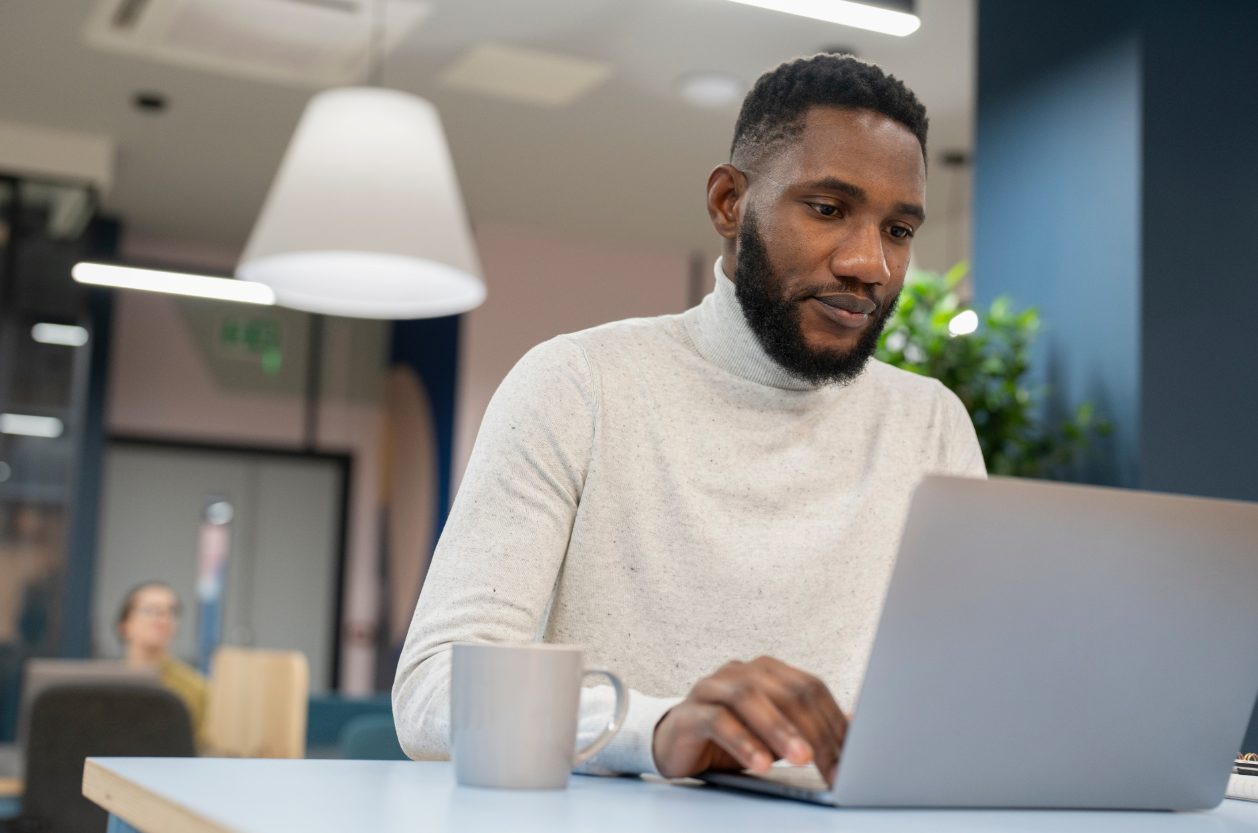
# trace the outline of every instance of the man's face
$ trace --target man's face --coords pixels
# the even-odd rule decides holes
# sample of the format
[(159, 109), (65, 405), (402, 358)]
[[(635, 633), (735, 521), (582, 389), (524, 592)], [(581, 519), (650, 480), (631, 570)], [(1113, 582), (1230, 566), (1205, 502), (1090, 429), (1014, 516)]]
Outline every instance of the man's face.
[(876, 346), (879, 334), (896, 305), (907, 269), (913, 235), (924, 220), (925, 169), (918, 139), (902, 124), (870, 111), (816, 107), (807, 114), (802, 135), (758, 163), (758, 169), (746, 171), (746, 193), (741, 200), (734, 273), (737, 295), (747, 320), (768, 354), (791, 374), (815, 383), (849, 381), (860, 373)]

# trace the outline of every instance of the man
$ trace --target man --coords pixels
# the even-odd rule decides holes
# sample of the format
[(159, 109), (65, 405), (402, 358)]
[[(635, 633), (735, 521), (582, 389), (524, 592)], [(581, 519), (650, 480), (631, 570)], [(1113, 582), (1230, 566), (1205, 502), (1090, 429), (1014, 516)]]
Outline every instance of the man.
[[(723, 243), (714, 292), (685, 314), (618, 322), (550, 340), (529, 352), (505, 379), (487, 410), (468, 469), (433, 560), (398, 667), (393, 706), (403, 747), (414, 757), (444, 757), (448, 746), (449, 644), (460, 641), (580, 643), (592, 663), (617, 671), (632, 689), (626, 726), (592, 763), (589, 771), (690, 775), (713, 767), (763, 769), (779, 758), (816, 765), (831, 781), (867, 657), (913, 486), (928, 472), (985, 475), (972, 424), (958, 399), (937, 382), (869, 360), (880, 331), (895, 305), (924, 210), (926, 114), (912, 92), (874, 66), (849, 57), (823, 55), (782, 65), (761, 78), (742, 105), (729, 161), (708, 176), (708, 212)], [(597, 731), (609, 709), (607, 689), (593, 689), (582, 705), (582, 733)]]

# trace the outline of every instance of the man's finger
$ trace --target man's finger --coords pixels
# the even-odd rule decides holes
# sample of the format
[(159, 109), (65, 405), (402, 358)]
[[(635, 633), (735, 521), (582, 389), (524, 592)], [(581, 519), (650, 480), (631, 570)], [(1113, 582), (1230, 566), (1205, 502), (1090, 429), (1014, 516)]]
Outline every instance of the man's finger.
[(760, 772), (766, 771), (772, 764), (773, 756), (769, 750), (729, 709), (719, 705), (708, 704), (700, 707), (703, 711), (703, 731), (708, 740), (721, 747), (745, 769)]
[(832, 696), (821, 681), (776, 660), (758, 661), (752, 665), (761, 679), (759, 686), (805, 739), (811, 748), (813, 761), (823, 776), (829, 779), (833, 777), (847, 723)]
[(845, 738), (848, 722), (847, 718), (825, 685), (818, 679), (773, 657), (763, 657), (755, 662), (760, 667), (771, 670), (775, 676), (785, 680), (793, 692), (803, 691), (803, 699), (821, 712), (825, 717), (834, 737), (841, 743)]
[(697, 694), (710, 702), (718, 703), (727, 708), (777, 756), (800, 765), (812, 761), (811, 745), (808, 739), (777, 706), (764, 688), (765, 683), (760, 675), (748, 667), (735, 674), (714, 676), (695, 689)]

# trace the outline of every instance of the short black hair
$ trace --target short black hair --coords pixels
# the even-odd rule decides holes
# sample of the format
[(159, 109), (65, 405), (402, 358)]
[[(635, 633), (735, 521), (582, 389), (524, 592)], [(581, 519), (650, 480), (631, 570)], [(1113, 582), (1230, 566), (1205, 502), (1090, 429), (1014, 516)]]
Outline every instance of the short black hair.
[(824, 53), (797, 59), (782, 64), (760, 77), (744, 100), (736, 123), (730, 156), (731, 162), (750, 161), (754, 164), (788, 140), (800, 136), (807, 111), (816, 106), (871, 110), (899, 122), (909, 129), (919, 141), (925, 160), (927, 141), (928, 120), (925, 108), (910, 89), (876, 65), (845, 54)]

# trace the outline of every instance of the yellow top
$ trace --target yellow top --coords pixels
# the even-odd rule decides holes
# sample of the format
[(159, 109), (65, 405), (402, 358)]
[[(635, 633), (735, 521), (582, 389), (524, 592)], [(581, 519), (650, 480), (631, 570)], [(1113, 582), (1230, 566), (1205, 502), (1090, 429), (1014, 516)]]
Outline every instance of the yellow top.
[(195, 739), (198, 747), (203, 746), (207, 693), (207, 683), (205, 677), (192, 667), (172, 657), (168, 657), (159, 664), (159, 678), (162, 685), (181, 699), (186, 706), (190, 716)]

